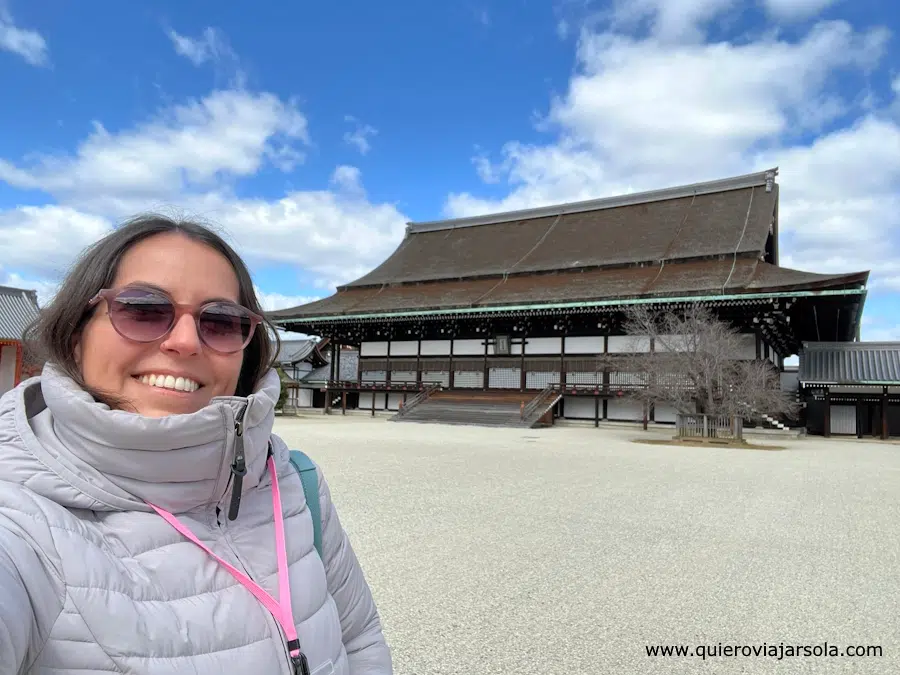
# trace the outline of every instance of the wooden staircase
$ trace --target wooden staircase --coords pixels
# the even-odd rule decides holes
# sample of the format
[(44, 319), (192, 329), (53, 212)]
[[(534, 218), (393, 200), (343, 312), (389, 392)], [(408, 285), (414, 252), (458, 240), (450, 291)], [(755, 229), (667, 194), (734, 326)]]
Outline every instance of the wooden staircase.
[[(553, 406), (558, 398), (548, 398), (545, 391), (535, 395), (535, 392), (476, 391), (453, 390), (451, 391), (437, 391), (414, 407), (392, 417), (391, 421), (518, 428), (529, 428), (539, 426), (548, 426), (553, 424)], [(539, 397), (543, 397), (536, 406), (532, 406), (531, 414), (523, 418), (523, 412)]]

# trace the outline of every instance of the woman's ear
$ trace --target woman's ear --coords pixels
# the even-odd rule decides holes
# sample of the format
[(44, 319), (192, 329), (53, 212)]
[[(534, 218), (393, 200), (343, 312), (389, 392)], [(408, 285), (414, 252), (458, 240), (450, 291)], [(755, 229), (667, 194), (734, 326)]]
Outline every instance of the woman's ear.
[(82, 351), (81, 336), (79, 335), (75, 337), (73, 350), (74, 358), (76, 363), (80, 368), (82, 364)]

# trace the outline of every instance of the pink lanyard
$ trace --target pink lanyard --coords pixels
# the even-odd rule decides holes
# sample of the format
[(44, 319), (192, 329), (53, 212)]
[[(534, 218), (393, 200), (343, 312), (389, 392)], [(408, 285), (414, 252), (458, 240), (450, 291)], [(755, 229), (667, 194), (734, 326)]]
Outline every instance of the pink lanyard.
[(295, 673), (299, 675), (309, 675), (309, 669), (306, 657), (301, 651), (292, 613), (282, 506), (275, 464), (271, 455), (268, 459), (268, 465), (272, 478), (272, 492), (277, 553), (278, 575), (280, 602), (275, 601), (273, 597), (255, 582), (217, 555), (205, 545), (182, 523), (171, 513), (159, 507), (148, 503), (155, 511), (179, 532), (198, 546), (215, 559), (224, 567), (266, 607), (282, 627), (288, 640), (288, 647)]

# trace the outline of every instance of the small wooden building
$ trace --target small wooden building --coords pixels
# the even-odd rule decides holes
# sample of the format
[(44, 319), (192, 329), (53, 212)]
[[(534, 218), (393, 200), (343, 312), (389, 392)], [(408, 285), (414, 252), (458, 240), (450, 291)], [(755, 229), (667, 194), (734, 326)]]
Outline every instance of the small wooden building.
[(39, 309), (36, 292), (32, 290), (0, 286), (0, 395), (17, 386), (22, 379), (25, 355), (23, 340), (24, 333), (28, 325), (38, 317)]
[[(551, 386), (562, 392), (557, 414), (579, 419), (639, 420), (643, 406), (624, 395), (635, 378), (617, 370), (610, 356), (632, 349), (655, 350), (651, 340), (623, 334), (624, 309), (638, 302), (660, 310), (700, 303), (737, 328), (746, 340), (735, 358), (766, 359), (780, 370), (786, 357), (797, 354), (803, 341), (829, 339), (848, 342), (857, 336), (869, 272), (827, 275), (780, 266), (777, 168), (755, 174), (637, 194), (438, 222), (411, 223), (395, 252), (373, 270), (324, 299), (269, 315), (284, 329), (332, 338), (330, 391), (359, 393), (361, 408), (397, 410), (404, 399), (434, 382), (458, 396), (493, 393), (530, 400)], [(359, 347), (359, 369), (354, 379), (341, 378), (338, 344)], [(651, 421), (674, 423), (675, 411), (656, 406)]]
[(806, 342), (800, 354), (799, 381), (801, 396), (806, 408), (806, 425), (809, 432), (826, 436), (837, 435), (854, 435), (859, 438), (900, 436), (900, 342)]

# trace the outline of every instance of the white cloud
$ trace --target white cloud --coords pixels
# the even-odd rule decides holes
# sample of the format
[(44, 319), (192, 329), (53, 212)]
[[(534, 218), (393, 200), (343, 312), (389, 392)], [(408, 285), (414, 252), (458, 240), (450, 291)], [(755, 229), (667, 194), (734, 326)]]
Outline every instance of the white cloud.
[(650, 20), (652, 35), (663, 41), (698, 41), (705, 37), (703, 26), (720, 13), (739, 4), (739, 0), (616, 0), (613, 13), (615, 26), (621, 29), (630, 29), (643, 20)]
[(232, 90), (214, 91), (202, 100), (196, 100), (165, 110), (156, 118), (131, 129), (111, 133), (99, 122), (95, 122), (93, 132), (79, 146), (73, 156), (37, 156), (24, 168), (0, 159), (0, 179), (16, 187), (42, 190), (58, 197), (94, 210), (102, 200), (111, 208), (118, 204), (127, 209), (133, 201), (163, 200), (193, 189), (209, 188), (223, 179), (253, 175), (260, 169), (265, 157), (282, 162), (282, 168), (288, 168), (283, 160), (290, 159), (292, 165), (302, 156), (293, 143), (309, 143), (306, 118), (293, 104), (283, 102), (274, 95)]
[(840, 0), (762, 0), (763, 4), (768, 12), (773, 18), (784, 21), (795, 21), (809, 18), (818, 15), (827, 8), (837, 3)]
[(29, 290), (33, 290), (37, 291), (38, 303), (39, 307), (45, 307), (53, 298), (56, 294), (58, 289), (58, 283), (41, 280), (37, 280), (25, 277), (15, 272), (5, 273), (0, 266), (0, 285)]
[(354, 124), (355, 128), (351, 131), (345, 132), (343, 137), (344, 142), (357, 148), (361, 154), (366, 155), (371, 149), (371, 145), (368, 138), (377, 134), (377, 129), (369, 125), (360, 123), (354, 116), (345, 116), (345, 121)]
[(101, 217), (83, 213), (66, 206), (50, 205), (46, 206), (23, 206), (0, 212), (0, 249), (3, 253), (3, 264), (8, 270), (25, 269), (39, 278), (56, 278), (71, 264), (76, 253), (111, 231), (111, 223)]
[(264, 310), (268, 312), (283, 309), (290, 308), (318, 300), (320, 296), (309, 296), (287, 295), (275, 292), (265, 292), (255, 286), (256, 294)]
[(235, 56), (223, 34), (215, 28), (207, 27), (200, 38), (192, 38), (181, 35), (175, 31), (170, 29), (167, 33), (172, 41), (176, 53), (188, 59), (196, 66), (200, 66), (209, 61), (215, 61), (225, 56), (231, 57)]
[(351, 166), (336, 167), (328, 190), (294, 189), (274, 198), (241, 198), (232, 187), (238, 179), (255, 175), (267, 162), (286, 170), (299, 160), (301, 147), (310, 142), (305, 117), (294, 104), (267, 93), (254, 93), (242, 90), (220, 90), (202, 99), (161, 110), (152, 120), (109, 132), (99, 123), (72, 154), (30, 156), (25, 163), (0, 159), (0, 179), (15, 187), (46, 192), (58, 201), (53, 206), (22, 206), (0, 212), (0, 247), (9, 270), (22, 271), (37, 279), (56, 280), (80, 250), (105, 234), (115, 222), (141, 212), (158, 211), (177, 217), (196, 217), (219, 226), (253, 265), (288, 264), (300, 266), (318, 287), (328, 289), (364, 274), (383, 260), (401, 240), (407, 219), (394, 205), (373, 203), (368, 199), (359, 169)]
[(4, 50), (18, 55), (31, 65), (38, 66), (46, 66), (49, 62), (49, 54), (46, 40), (36, 31), (19, 28), (15, 24), (11, 15), (8, 10), (0, 5), (0, 50)]
[[(818, 23), (797, 41), (772, 37), (706, 44), (689, 40), (666, 42), (652, 35), (641, 40), (621, 33), (584, 31), (579, 41), (577, 67), (566, 92), (553, 100), (538, 129), (552, 136), (545, 144), (510, 142), (503, 146), (499, 160), (489, 165), (481, 154), (473, 159), (481, 179), (494, 183), (499, 175), (510, 189), (503, 199), (487, 199), (468, 193), (450, 195), (445, 206), (446, 216), (453, 217), (517, 209), (684, 184), (780, 166), (782, 248), (782, 264), (825, 273), (871, 270), (873, 287), (900, 288), (900, 126), (885, 110), (863, 108), (855, 101), (842, 98), (834, 84), (836, 76), (864, 79), (883, 56), (888, 33), (880, 29), (858, 32), (845, 22)], [(694, 16), (708, 16), (716, 3), (694, 2)], [(664, 27), (668, 15), (655, 13), (655, 25)], [(827, 123), (830, 132), (808, 142)]]

